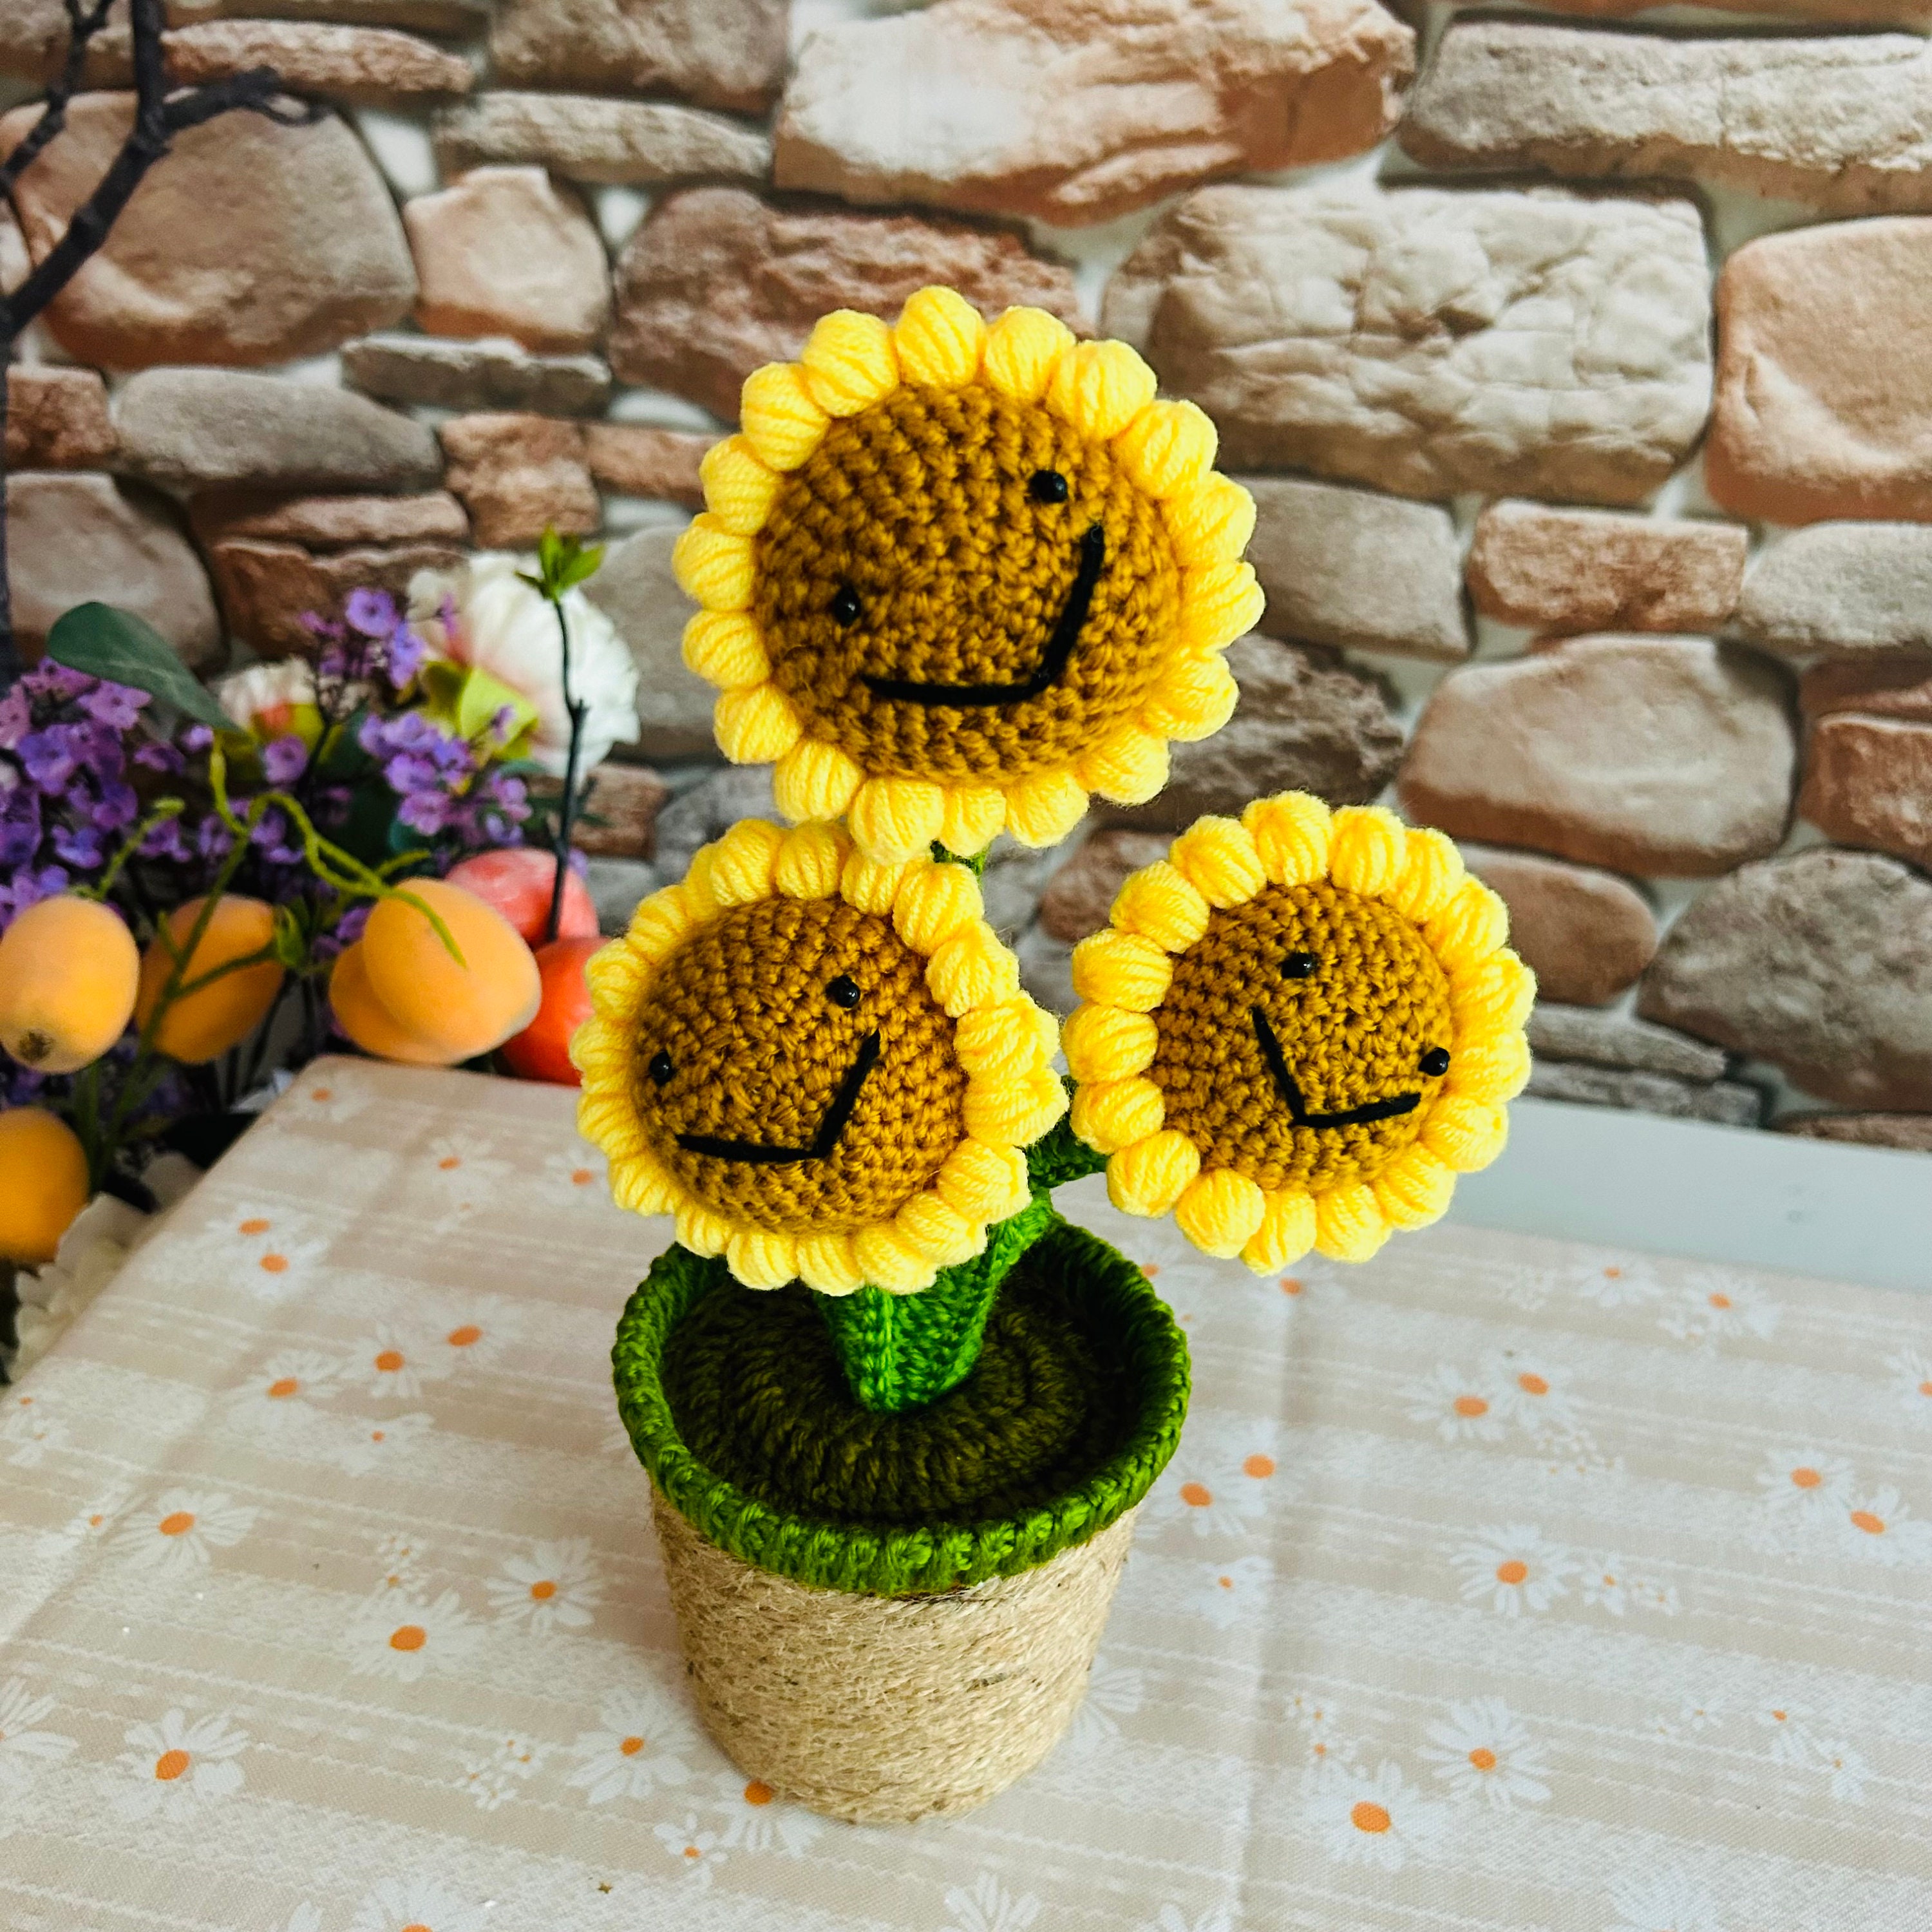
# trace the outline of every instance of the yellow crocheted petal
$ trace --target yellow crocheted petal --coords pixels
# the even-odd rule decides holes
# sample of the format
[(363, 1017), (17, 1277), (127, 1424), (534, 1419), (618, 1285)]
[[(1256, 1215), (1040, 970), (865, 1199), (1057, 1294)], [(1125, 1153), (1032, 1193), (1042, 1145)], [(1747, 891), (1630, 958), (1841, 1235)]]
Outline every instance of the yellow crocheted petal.
[(982, 364), (986, 380), (1000, 394), (1021, 403), (1037, 403), (1045, 394), (1058, 362), (1075, 345), (1073, 333), (1059, 318), (1034, 307), (1010, 308), (988, 327)]
[(767, 1291), (784, 1286), (796, 1276), (796, 1240), (792, 1234), (780, 1232), (741, 1228), (731, 1233), (724, 1250), (728, 1271), (742, 1286)]
[(626, 1018), (633, 1007), (630, 1003), (612, 999), (601, 1013), (596, 1011), (574, 1030), (569, 1045), (571, 1061), (588, 1083), (605, 1090), (621, 1092), (628, 1082), (634, 1056)]
[(1112, 923), (1120, 931), (1141, 934), (1172, 954), (1178, 954), (1198, 940), (1206, 930), (1210, 908), (1200, 891), (1168, 861), (1159, 860), (1129, 876), (1118, 890), (1112, 909)]
[(1262, 1188), (1251, 1179), (1228, 1169), (1209, 1169), (1201, 1172), (1182, 1192), (1174, 1208), (1175, 1222), (1191, 1243), (1203, 1252), (1220, 1258), (1232, 1258), (1240, 1253), (1262, 1226), (1266, 1202)]
[(771, 664), (754, 621), (746, 611), (699, 610), (688, 621), (683, 634), (682, 653), (686, 668), (717, 687), (728, 690), (754, 686), (769, 679)]
[(957, 1019), (973, 1009), (1013, 999), (1020, 989), (1018, 961), (982, 922), (976, 922), (944, 942), (929, 959), (926, 976), (928, 988), (950, 1017)]
[(608, 1171), (613, 1201), (626, 1210), (644, 1216), (678, 1212), (683, 1192), (677, 1182), (648, 1154), (640, 1153), (626, 1156), (612, 1156)]
[(1474, 877), (1466, 878), (1438, 913), (1424, 925), (1424, 937), (1443, 968), (1452, 974), (1472, 968), (1504, 946), (1509, 934), (1507, 907), (1495, 892)]
[(1144, 804), (1155, 796), (1167, 783), (1169, 762), (1166, 740), (1137, 724), (1126, 727), (1078, 760), (1074, 775), (1080, 784), (1112, 801), (1124, 805)]
[(1234, 819), (1212, 814), (1202, 817), (1172, 842), (1168, 860), (1196, 888), (1211, 908), (1226, 909), (1248, 903), (1268, 882), (1255, 840), (1246, 828)]
[(1487, 1166), (1503, 1150), (1508, 1136), (1507, 1115), (1501, 1106), (1451, 1095), (1441, 1095), (1430, 1108), (1419, 1135), (1418, 1142), (1457, 1173), (1475, 1172)]
[(962, 1104), (962, 1116), (969, 1136), (991, 1145), (1028, 1146), (1046, 1133), (1067, 1111), (1065, 1086), (1049, 1069), (1038, 1068), (1015, 1079), (969, 1080)]
[(613, 1159), (635, 1158), (644, 1152), (644, 1144), (634, 1102), (623, 1082), (599, 1078), (580, 1091), (576, 1114), (578, 1134)]
[(1251, 566), (1244, 562), (1212, 564), (1182, 571), (1179, 638), (1184, 650), (1219, 650), (1252, 630), (1265, 608), (1265, 601)]
[(592, 997), (593, 1012), (614, 1017), (628, 1010), (652, 977), (656, 962), (644, 950), (626, 938), (614, 940), (600, 948), (584, 964), (584, 978)]
[(734, 1231), (730, 1223), (687, 1195), (675, 1207), (676, 1238), (681, 1245), (700, 1256), (709, 1258), (723, 1254)]
[(988, 1222), (1007, 1218), (1027, 1204), (1030, 1193), (1024, 1156), (1013, 1144), (996, 1146), (969, 1138), (961, 1142), (943, 1163), (934, 1184), (943, 1200), (967, 1220)]
[(1082, 999), (1136, 1012), (1152, 1012), (1164, 1000), (1172, 982), (1173, 957), (1149, 938), (1109, 926), (1079, 941), (1073, 949), (1071, 966), (1073, 988)]
[(674, 884), (645, 897), (634, 910), (625, 937), (628, 946), (640, 957), (655, 962), (668, 956), (696, 923), (696, 916), (691, 896), (682, 884)]
[(853, 416), (890, 394), (899, 383), (899, 370), (890, 327), (878, 316), (840, 309), (820, 316), (800, 356), (806, 387), (814, 403), (834, 418)]
[(752, 603), (754, 579), (752, 544), (748, 537), (728, 530), (711, 512), (700, 512), (679, 536), (672, 553), (673, 572), (680, 586), (691, 598), (707, 610), (722, 611), (745, 610)]
[(1063, 769), (1032, 773), (1012, 787), (1006, 794), (1006, 827), (1018, 842), (1036, 848), (1054, 845), (1068, 836), (1084, 814), (1088, 806), (1087, 791), (1070, 770)]
[(1448, 1094), (1500, 1106), (1521, 1093), (1529, 1077), (1532, 1060), (1527, 1040), (1521, 1031), (1496, 1028), (1467, 1040), (1459, 1035), (1442, 1090)]
[(1390, 1225), (1370, 1185), (1358, 1181), (1325, 1190), (1314, 1196), (1316, 1250), (1332, 1259), (1354, 1262), (1366, 1262), (1382, 1247), (1390, 1231)]
[(743, 432), (758, 456), (775, 472), (790, 472), (801, 466), (816, 449), (830, 425), (830, 418), (809, 393), (802, 369), (791, 363), (773, 363), (754, 370), (745, 380), (740, 397), (740, 418)]
[(862, 782), (849, 807), (848, 824), (860, 848), (879, 860), (896, 863), (928, 855), (932, 842), (938, 837), (944, 820), (943, 787), (932, 782), (899, 777), (872, 777)]
[(816, 822), (797, 826), (784, 836), (778, 852), (772, 875), (775, 889), (788, 898), (802, 900), (830, 898), (837, 896), (845, 863), (854, 850), (850, 838), (840, 826)]
[(1006, 796), (997, 788), (990, 786), (949, 784), (945, 788), (939, 842), (947, 851), (963, 857), (971, 857), (984, 850), (1004, 824), (1006, 811)]
[(910, 384), (956, 389), (971, 381), (979, 371), (988, 331), (980, 313), (955, 291), (942, 286), (929, 286), (916, 292), (905, 303), (892, 335), (903, 379)]
[(748, 436), (736, 434), (712, 444), (700, 461), (699, 472), (708, 510), (725, 530), (747, 537), (764, 526), (782, 483), (778, 473), (763, 460)]
[(1177, 1130), (1164, 1128), (1112, 1154), (1106, 1168), (1108, 1196), (1113, 1204), (1122, 1211), (1144, 1216), (1157, 1216), (1169, 1211), (1200, 1170), (1200, 1156), (1192, 1142)]
[(800, 741), (803, 727), (790, 700), (770, 682), (747, 688), (724, 691), (717, 701), (714, 724), (715, 738), (727, 758), (736, 764), (768, 763), (781, 758)]
[(864, 779), (863, 769), (843, 750), (820, 740), (804, 736), (777, 760), (773, 775), (774, 800), (782, 814), (794, 822), (837, 819), (847, 812)]
[(1076, 1138), (1099, 1153), (1111, 1154), (1160, 1131), (1165, 1123), (1165, 1100), (1160, 1088), (1145, 1078), (1132, 1078), (1077, 1086), (1070, 1106), (1070, 1124)]
[(1232, 480), (1216, 472), (1169, 496), (1162, 505), (1164, 520), (1177, 561), (1185, 568), (1234, 562), (1240, 557), (1253, 532), (1256, 509), (1250, 494)]
[(681, 888), (694, 923), (704, 922), (715, 916), (720, 908), (711, 888), (710, 874), (716, 841), (700, 847), (688, 862)]
[(854, 1240), (858, 1264), (866, 1282), (890, 1294), (914, 1294), (931, 1286), (938, 1270), (935, 1263), (911, 1248), (890, 1225), (875, 1225), (859, 1231)]
[(714, 844), (710, 878), (712, 895), (722, 908), (769, 898), (773, 892), (775, 866), (785, 836), (782, 829), (764, 820), (749, 819), (736, 821)]
[(1186, 490), (1202, 482), (1212, 466), (1216, 452), (1218, 435), (1210, 418), (1193, 402), (1156, 400), (1148, 405), (1117, 438), (1112, 448), (1130, 479), (1143, 494), (1158, 501)]
[(1111, 1006), (1082, 1004), (1068, 1018), (1062, 1030), (1061, 1044), (1070, 1072), (1078, 1083), (1120, 1080), (1144, 1072), (1153, 1062), (1159, 1046), (1159, 1030), (1155, 1020), (1148, 1014), (1126, 1011)]
[(1462, 882), (1466, 872), (1460, 851), (1445, 835), (1431, 828), (1407, 827), (1402, 877), (1386, 896), (1388, 903), (1415, 924), (1422, 926), (1442, 910)]
[(1513, 952), (1505, 947), (1470, 968), (1450, 975), (1450, 1010), (1458, 1039), (1522, 1028), (1534, 1004), (1537, 988), (1534, 975)]
[(1154, 399), (1158, 384), (1154, 372), (1128, 344), (1116, 340), (1078, 342), (1059, 358), (1044, 395), (1047, 406), (1082, 434), (1100, 441), (1109, 441), (1124, 430)]
[(956, 1266), (983, 1252), (987, 1242), (986, 1223), (961, 1215), (934, 1190), (928, 1190), (915, 1196), (899, 1209), (892, 1226), (903, 1245), (942, 1268)]
[(1238, 702), (1239, 688), (1231, 668), (1217, 652), (1180, 656), (1162, 672), (1139, 716), (1144, 728), (1182, 742), (1196, 742), (1214, 734), (1227, 722)]
[(950, 862), (928, 861), (912, 862), (895, 898), (892, 914), (895, 929), (904, 944), (929, 957), (945, 941), (982, 916), (983, 908), (980, 882), (968, 867)]
[[(1000, 1079), (1022, 1076), (1046, 1063), (1052, 1051), (1040, 1024), (1042, 1013), (1034, 1002), (1024, 997), (968, 1012), (959, 1018), (955, 1029), (954, 1050), (968, 1077)], [(1058, 1031), (1051, 1015), (1045, 1016), (1048, 1024)]]
[(800, 1235), (796, 1244), (796, 1277), (817, 1292), (836, 1295), (850, 1294), (864, 1285), (864, 1276), (858, 1262), (852, 1234), (843, 1232)]
[(1408, 1230), (1425, 1226), (1441, 1218), (1451, 1202), (1456, 1178), (1454, 1171), (1420, 1142), (1411, 1145), (1372, 1184), (1378, 1204), (1392, 1227)]
[(1312, 884), (1328, 876), (1332, 839), (1332, 814), (1325, 802), (1309, 794), (1291, 792), (1251, 802), (1243, 812), (1242, 822), (1253, 838), (1268, 878), (1274, 883), (1290, 886)]
[(1264, 1214), (1259, 1228), (1241, 1251), (1241, 1259), (1258, 1274), (1276, 1272), (1302, 1258), (1315, 1246), (1317, 1216), (1312, 1198), (1300, 1188), (1266, 1191)]
[(1405, 864), (1406, 830), (1398, 818), (1383, 807), (1343, 806), (1334, 813), (1329, 866), (1330, 878), (1338, 887), (1366, 896), (1383, 897), (1391, 892), (1402, 875)]
[(889, 916), (900, 886), (909, 869), (909, 861), (887, 864), (872, 858), (856, 848), (845, 862), (841, 878), (840, 892), (847, 902), (863, 913)]

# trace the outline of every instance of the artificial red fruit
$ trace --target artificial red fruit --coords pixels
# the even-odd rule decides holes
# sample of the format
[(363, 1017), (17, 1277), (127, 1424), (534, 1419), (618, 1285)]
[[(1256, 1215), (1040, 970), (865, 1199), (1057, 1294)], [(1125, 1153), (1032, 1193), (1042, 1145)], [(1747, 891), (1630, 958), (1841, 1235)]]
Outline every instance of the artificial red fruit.
[[(484, 900), (501, 914), (532, 946), (543, 944), (555, 875), (555, 854), (534, 847), (520, 847), (488, 851), (463, 860), (449, 872), (448, 880)], [(584, 880), (572, 870), (566, 873), (558, 938), (593, 936), (599, 931), (596, 908)]]
[(591, 995), (584, 972), (585, 964), (604, 944), (602, 938), (579, 936), (560, 939), (537, 949), (536, 955), (542, 988), (538, 1015), (527, 1028), (506, 1042), (501, 1051), (512, 1070), (521, 1077), (571, 1086), (580, 1084), (580, 1074), (571, 1061), (568, 1048), (572, 1034), (591, 1016)]

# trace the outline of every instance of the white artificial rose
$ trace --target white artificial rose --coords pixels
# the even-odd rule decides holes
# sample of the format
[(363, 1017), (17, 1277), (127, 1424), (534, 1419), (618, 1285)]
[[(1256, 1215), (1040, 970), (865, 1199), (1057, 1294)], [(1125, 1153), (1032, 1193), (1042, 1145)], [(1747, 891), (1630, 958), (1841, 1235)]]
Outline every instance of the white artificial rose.
[[(535, 559), (506, 553), (479, 553), (452, 572), (418, 572), (410, 586), (410, 620), (432, 656), (483, 670), (529, 700), (538, 718), (529, 754), (555, 776), (565, 775), (571, 730), (562, 682), (560, 640), (556, 611), (518, 573), (537, 570)], [(562, 600), (570, 634), (571, 695), (587, 706), (579, 757), (579, 779), (607, 758), (614, 745), (636, 738), (638, 674), (633, 658), (608, 617), (577, 589)]]
[(290, 722), (299, 707), (315, 706), (316, 693), (312, 667), (304, 658), (291, 657), (276, 662), (257, 664), (224, 680), (215, 688), (216, 698), (224, 712), (240, 728), (250, 730), (260, 718), (270, 725), (269, 736), (290, 728)]

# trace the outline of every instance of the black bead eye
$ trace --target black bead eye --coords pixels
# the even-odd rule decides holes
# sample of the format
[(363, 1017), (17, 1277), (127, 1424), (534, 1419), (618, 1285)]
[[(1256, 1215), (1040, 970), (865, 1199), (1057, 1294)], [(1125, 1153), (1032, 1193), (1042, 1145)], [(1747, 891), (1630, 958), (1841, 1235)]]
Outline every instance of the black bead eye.
[(835, 594), (830, 607), (832, 615), (842, 626), (848, 627), (857, 621), (861, 614), (861, 607), (856, 592), (849, 584), (842, 584)]
[(1446, 1072), (1450, 1064), (1450, 1055), (1446, 1049), (1438, 1046), (1431, 1048), (1423, 1053), (1418, 1063), (1421, 1073), (1430, 1077), (1438, 1077)]
[(1283, 977), (1292, 980), (1303, 980), (1312, 976), (1318, 969), (1318, 962), (1316, 956), (1306, 951), (1291, 952), (1284, 958), (1280, 966)]
[(1033, 473), (1028, 484), (1029, 493), (1034, 501), (1044, 504), (1060, 504), (1067, 501), (1070, 495), (1070, 486), (1064, 476), (1056, 470), (1042, 470)]
[(647, 1071), (656, 1084), (661, 1088), (667, 1085), (674, 1076), (674, 1067), (668, 1052), (660, 1049), (649, 1062)]
[(826, 996), (837, 1006), (848, 1010), (856, 1006), (861, 999), (861, 988), (850, 976), (842, 974), (830, 980), (826, 988)]

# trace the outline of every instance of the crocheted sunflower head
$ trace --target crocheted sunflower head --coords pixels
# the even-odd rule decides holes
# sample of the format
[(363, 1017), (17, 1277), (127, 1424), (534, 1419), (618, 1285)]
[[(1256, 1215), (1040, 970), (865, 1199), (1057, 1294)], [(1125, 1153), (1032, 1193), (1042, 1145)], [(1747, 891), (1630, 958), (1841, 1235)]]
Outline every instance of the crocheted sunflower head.
[(685, 662), (722, 689), (716, 716), (719, 745), (736, 762), (774, 761), (778, 806), (794, 822), (845, 818), (861, 849), (890, 862), (942, 845), (975, 854), (1004, 827), (1026, 844), (1051, 844), (1078, 822), (1090, 791), (1125, 803), (1144, 802), (1166, 782), (1168, 740), (1205, 737), (1227, 719), (1237, 694), (1220, 652), (1259, 616), (1262, 598), (1242, 554), (1255, 518), (1248, 494), (1212, 470), (1216, 433), (1193, 404), (1156, 400), (1154, 372), (1124, 343), (1078, 341), (1058, 320), (1034, 308), (1010, 308), (991, 326), (952, 290), (929, 287), (908, 301), (896, 325), (842, 310), (820, 319), (797, 363), (766, 365), (744, 384), (741, 432), (713, 446), (702, 465), (707, 506), (680, 538), (674, 562), (682, 586), (703, 608), (686, 630)]
[(776, 1288), (796, 1277), (822, 1293), (847, 1294), (865, 1284), (905, 1293), (930, 1286), (937, 1270), (981, 1252), (988, 1223), (1017, 1212), (1029, 1197), (1023, 1147), (1051, 1128), (1066, 1104), (1049, 1064), (1058, 1042), (1054, 1021), (1019, 992), (1018, 962), (983, 921), (979, 882), (965, 866), (923, 857), (892, 866), (866, 860), (842, 827), (742, 821), (697, 854), (684, 880), (643, 901), (624, 936), (595, 954), (587, 968), (594, 1012), (572, 1042), (583, 1081), (578, 1125), (609, 1156), (613, 1196), (635, 1212), (674, 1214), (679, 1241), (700, 1256), (724, 1255), (733, 1276), (750, 1288)]
[(1522, 1028), (1534, 995), (1534, 976), (1504, 946), (1508, 916), (1499, 898), (1465, 872), (1455, 846), (1439, 832), (1409, 829), (1380, 808), (1330, 809), (1307, 794), (1289, 794), (1251, 805), (1240, 820), (1204, 817), (1172, 843), (1168, 857), (1130, 877), (1114, 901), (1110, 926), (1076, 947), (1072, 971), (1084, 1003), (1066, 1022), (1063, 1043), (1076, 1081), (1073, 1131), (1108, 1158), (1108, 1190), (1117, 1207), (1147, 1216), (1169, 1211), (1196, 1246), (1270, 1272), (1315, 1248), (1336, 1259), (1366, 1260), (1394, 1228), (1425, 1226), (1447, 1208), (1456, 1174), (1487, 1166), (1505, 1140), (1504, 1103), (1521, 1090), (1530, 1064)]

